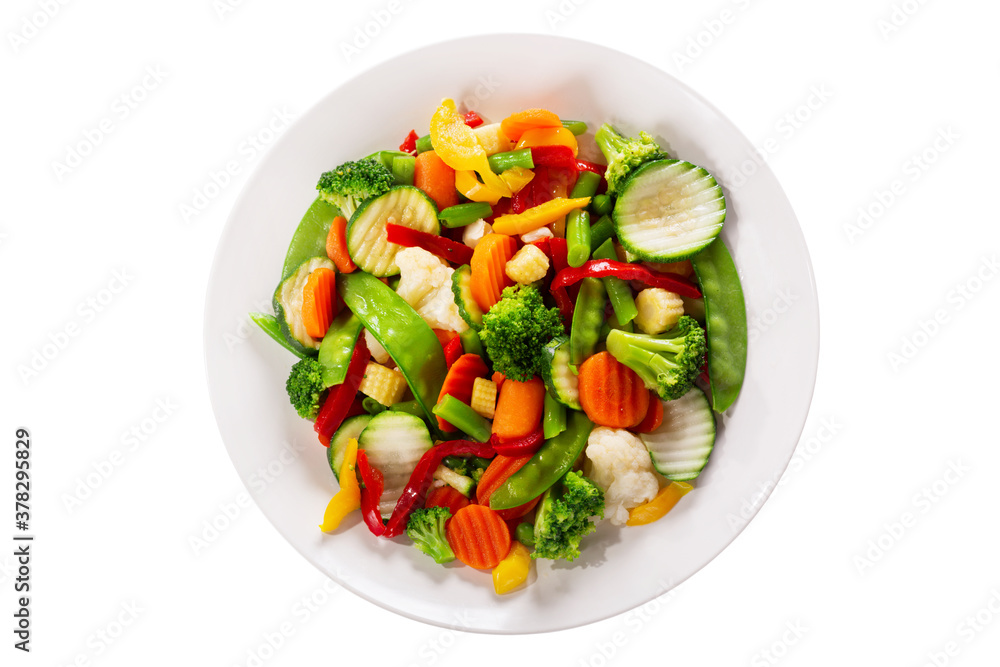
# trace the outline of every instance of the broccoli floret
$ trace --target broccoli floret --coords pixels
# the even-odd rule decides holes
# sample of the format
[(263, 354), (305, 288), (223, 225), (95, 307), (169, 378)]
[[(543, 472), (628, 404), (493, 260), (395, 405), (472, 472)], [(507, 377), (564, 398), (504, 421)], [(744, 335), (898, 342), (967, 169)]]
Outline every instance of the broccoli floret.
[(597, 529), (589, 519), (592, 515), (603, 519), (605, 502), (603, 490), (588, 478), (574, 471), (570, 471), (558, 482), (544, 494), (537, 513), (534, 526), (535, 549), (531, 558), (563, 559), (573, 560), (580, 555), (579, 545), (583, 537)]
[(706, 349), (706, 334), (694, 318), (684, 315), (670, 331), (656, 335), (646, 335), (615, 330), (611, 331), (607, 339), (607, 349), (616, 359), (636, 372), (643, 380), (647, 388), (654, 389), (663, 400), (673, 400), (681, 397), (689, 391), (703, 366)]
[(322, 174), (316, 187), (322, 199), (338, 207), (344, 217), (350, 219), (356, 210), (364, 200), (384, 194), (394, 185), (394, 179), (391, 173), (382, 162), (372, 158), (366, 158), (358, 161), (349, 161), (332, 170)]
[(639, 138), (630, 138), (623, 135), (610, 124), (606, 123), (595, 132), (595, 140), (608, 163), (606, 178), (610, 195), (616, 193), (635, 170), (642, 165), (650, 161), (668, 157), (650, 135), (645, 132), (640, 132)]
[(290, 373), (286, 382), (286, 390), (292, 405), (300, 416), (307, 419), (315, 420), (320, 408), (322, 396), (326, 388), (323, 381), (323, 367), (315, 358), (307, 357), (302, 359), (292, 366)]
[(545, 308), (540, 291), (535, 287), (519, 285), (503, 289), (502, 298), (483, 317), (482, 329), (479, 334), (495, 370), (516, 381), (525, 382), (540, 371), (544, 363), (543, 347), (553, 338), (564, 332), (561, 316), (557, 308)]
[(452, 514), (447, 507), (435, 506), (435, 507), (418, 509), (412, 512), (408, 521), (406, 532), (417, 548), (440, 564), (448, 563), (456, 558), (446, 538), (445, 525)]

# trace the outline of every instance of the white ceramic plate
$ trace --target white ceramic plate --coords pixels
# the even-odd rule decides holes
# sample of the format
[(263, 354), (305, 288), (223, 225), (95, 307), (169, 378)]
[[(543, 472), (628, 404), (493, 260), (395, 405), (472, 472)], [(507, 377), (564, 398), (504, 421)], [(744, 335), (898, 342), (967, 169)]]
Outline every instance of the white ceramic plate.
[[(733, 177), (755, 154), (752, 145), (718, 110), (670, 75), (622, 53), (575, 40), (536, 35), (496, 35), (467, 38), (426, 47), (377, 66), (334, 90), (290, 127), (260, 163), (237, 202), (220, 241), (207, 294), (205, 340), (210, 395), (220, 431), (233, 462), (259, 507), (282, 535), (312, 563), (353, 593), (410, 618), (457, 629), (496, 633), (553, 631), (601, 620), (643, 604), (691, 576), (723, 550), (753, 517), (788, 463), (806, 418), (815, 380), (818, 351), (818, 308), (808, 252), (791, 206), (769, 168), (760, 165), (750, 179)], [(741, 273), (751, 326), (747, 375), (740, 399), (728, 413), (709, 464), (693, 491), (664, 519), (647, 527), (617, 529), (606, 523), (584, 541), (583, 556), (574, 563), (538, 561), (530, 585), (508, 596), (494, 595), (490, 573), (461, 566), (440, 567), (402, 539), (375, 539), (354, 515), (347, 528), (330, 537), (317, 530), (326, 504), (337, 488), (310, 424), (298, 418), (288, 403), (283, 384), (294, 357), (257, 330), (246, 337), (247, 311), (267, 310), (292, 232), (314, 198), (317, 175), (341, 162), (397, 145), (412, 127), (425, 134), (431, 114), (443, 97), (452, 97), (495, 121), (521, 108), (546, 107), (566, 118), (586, 120), (592, 129), (609, 120), (630, 134), (645, 128), (673, 154), (709, 169), (727, 190), (729, 211), (723, 234)]]

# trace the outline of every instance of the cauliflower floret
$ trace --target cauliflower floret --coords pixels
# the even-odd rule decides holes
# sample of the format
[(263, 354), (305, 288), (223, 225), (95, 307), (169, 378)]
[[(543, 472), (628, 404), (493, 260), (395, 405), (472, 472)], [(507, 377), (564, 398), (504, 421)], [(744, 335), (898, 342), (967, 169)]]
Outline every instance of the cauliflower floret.
[(385, 349), (369, 331), (366, 328), (363, 333), (366, 345), (368, 348), (373, 358), (380, 364), (386, 365), (390, 360), (390, 355)]
[(549, 227), (544, 226), (537, 229), (521, 234), (520, 238), (523, 244), (530, 244), (544, 239), (553, 238), (554, 234)]
[(400, 269), (401, 277), (396, 293), (413, 307), (431, 328), (461, 332), (468, 328), (468, 324), (464, 321), (459, 313), (452, 290), (452, 275), (454, 271), (439, 257), (421, 248), (413, 247), (400, 250), (396, 255), (395, 260)]
[(653, 499), (659, 491), (659, 484), (647, 449), (639, 438), (627, 430), (597, 427), (590, 434), (585, 453), (593, 468), (587, 475), (605, 491), (605, 515), (615, 525), (624, 525), (628, 519), (628, 510)]
[(465, 227), (462, 239), (464, 244), (470, 247), (475, 248), (479, 241), (486, 235), (492, 233), (492, 226), (483, 219), (479, 219)]

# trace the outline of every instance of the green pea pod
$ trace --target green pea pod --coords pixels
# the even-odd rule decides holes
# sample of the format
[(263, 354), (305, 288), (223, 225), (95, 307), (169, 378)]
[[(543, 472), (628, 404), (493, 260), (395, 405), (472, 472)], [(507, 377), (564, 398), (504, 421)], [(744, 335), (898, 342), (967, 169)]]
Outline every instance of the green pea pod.
[(318, 357), (318, 361), (323, 367), (323, 382), (326, 387), (338, 385), (344, 382), (352, 354), (363, 327), (361, 320), (354, 315), (350, 310), (344, 309), (332, 322), (320, 345)]
[(729, 408), (737, 398), (744, 380), (747, 354), (747, 322), (745, 302), (738, 273), (734, 262), (720, 236), (691, 260), (704, 297), (705, 317), (706, 322), (709, 371), (713, 409), (720, 413)]
[(490, 508), (495, 509), (507, 509), (517, 507), (538, 497), (572, 468), (584, 449), (594, 425), (583, 412), (570, 410), (566, 430), (554, 438), (545, 441), (543, 445), (528, 462), (507, 479), (505, 483), (494, 491), (490, 498)]
[(282, 273), (282, 280), (286, 279), (305, 261), (313, 257), (326, 256), (326, 242), (332, 220), (341, 214), (337, 207), (321, 199), (317, 198), (303, 216), (293, 236), (287, 251)]
[(437, 423), (432, 410), (437, 400), (447, 370), (442, 346), (433, 331), (409, 304), (376, 277), (360, 271), (338, 275), (337, 288), (345, 304), (362, 322), (364, 326), (391, 356), (406, 379), (416, 399), (431, 423)]
[(292, 346), (285, 337), (281, 330), (280, 325), (274, 315), (254, 312), (249, 314), (250, 318), (270, 337), (280, 345), (300, 358), (307, 356), (300, 350)]
[(575, 365), (580, 364), (595, 352), (605, 318), (605, 301), (606, 291), (601, 279), (588, 277), (582, 280), (573, 315), (570, 333), (570, 362)]

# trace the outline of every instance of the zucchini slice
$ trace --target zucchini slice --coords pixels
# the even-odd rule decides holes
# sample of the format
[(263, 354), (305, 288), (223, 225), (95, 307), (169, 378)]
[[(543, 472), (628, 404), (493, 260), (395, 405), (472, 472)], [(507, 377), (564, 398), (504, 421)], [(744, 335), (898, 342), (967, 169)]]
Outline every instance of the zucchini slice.
[(696, 386), (683, 396), (675, 400), (663, 402), (664, 413), (661, 426), (649, 434), (640, 434), (641, 439), (650, 453), (654, 467), (661, 475), (673, 481), (686, 481), (696, 479), (707, 463), (714, 446), (716, 434), (716, 426), (712, 409), (706, 395)]
[(380, 512), (385, 519), (390, 516), (412, 473), (423, 454), (432, 447), (432, 440), (426, 424), (417, 416), (401, 412), (385, 411), (373, 417), (361, 434), (359, 440), (359, 449), (365, 449), (370, 465), (382, 472), (384, 480), (384, 490), (379, 506)]
[(558, 336), (543, 348), (543, 357), (545, 362), (542, 368), (542, 377), (550, 394), (557, 400), (564, 405), (575, 410), (582, 410), (579, 400), (578, 378), (570, 366), (570, 346), (568, 336)]
[(360, 269), (377, 277), (393, 276), (400, 272), (395, 262), (396, 252), (402, 247), (387, 241), (386, 223), (392, 223), (433, 234), (439, 233), (439, 224), (436, 205), (428, 196), (416, 187), (403, 185), (391, 188), (388, 192), (365, 202), (356, 210), (347, 227), (347, 247), (351, 258)]
[(327, 452), (327, 459), (335, 477), (339, 481), (339, 475), (347, 445), (352, 438), (358, 438), (373, 418), (369, 413), (347, 418), (332, 437)]
[(619, 241), (625, 249), (643, 261), (660, 262), (674, 262), (692, 257), (714, 240), (721, 230), (726, 216), (726, 201), (721, 188), (713, 176), (704, 169), (686, 161), (665, 159), (650, 162), (635, 171), (627, 181), (615, 204), (613, 219)]
[(321, 339), (315, 339), (307, 333), (302, 317), (303, 291), (310, 274), (318, 268), (328, 268), (334, 271), (334, 263), (328, 258), (324, 256), (306, 259), (286, 278), (280, 283), (273, 296), (273, 305), (276, 319), (283, 334), (292, 348), (310, 356), (315, 356), (320, 346)]
[(454, 270), (452, 277), (452, 289), (460, 316), (472, 328), (477, 331), (481, 330), (483, 318), (483, 312), (473, 297), (471, 290), (471, 265), (464, 265)]

